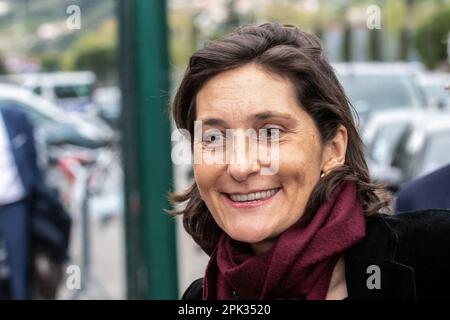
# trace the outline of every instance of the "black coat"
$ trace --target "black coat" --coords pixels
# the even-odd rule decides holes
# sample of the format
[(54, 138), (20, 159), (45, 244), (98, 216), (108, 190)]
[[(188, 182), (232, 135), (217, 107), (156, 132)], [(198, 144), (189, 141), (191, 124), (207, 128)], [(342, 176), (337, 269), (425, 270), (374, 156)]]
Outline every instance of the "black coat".
[[(450, 298), (450, 211), (442, 210), (424, 210), (415, 212), (404, 213), (393, 216), (381, 215), (372, 216), (367, 218), (367, 230), (365, 238), (345, 253), (346, 276), (348, 295), (348, 299), (421, 299)], [(202, 296), (202, 279), (198, 279), (192, 283), (183, 295), (182, 299), (189, 300), (199, 300)], [(373, 280), (376, 273), (380, 275), (379, 289)], [(373, 266), (379, 267), (374, 271)]]

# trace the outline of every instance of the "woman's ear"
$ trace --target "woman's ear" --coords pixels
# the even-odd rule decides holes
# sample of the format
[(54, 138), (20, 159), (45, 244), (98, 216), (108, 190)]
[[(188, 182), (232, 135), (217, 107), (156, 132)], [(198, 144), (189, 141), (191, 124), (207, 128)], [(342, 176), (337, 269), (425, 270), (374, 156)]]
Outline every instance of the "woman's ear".
[(342, 124), (338, 129), (336, 135), (331, 141), (327, 142), (324, 148), (323, 159), (322, 171), (326, 174), (330, 171), (337, 167), (341, 166), (345, 163), (345, 159), (348, 139), (347, 130)]

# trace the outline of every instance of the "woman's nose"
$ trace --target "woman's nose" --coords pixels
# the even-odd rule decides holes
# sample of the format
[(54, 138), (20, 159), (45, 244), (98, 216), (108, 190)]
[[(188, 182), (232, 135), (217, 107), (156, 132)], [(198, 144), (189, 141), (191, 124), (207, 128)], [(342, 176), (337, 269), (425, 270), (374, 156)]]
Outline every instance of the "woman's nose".
[(237, 161), (231, 161), (228, 165), (227, 172), (231, 176), (237, 181), (241, 182), (247, 180), (250, 175), (257, 173), (261, 170), (261, 166), (258, 160), (254, 156), (247, 151), (245, 155), (240, 157)]
[(252, 144), (252, 140), (247, 140), (245, 146), (237, 144), (234, 145), (233, 150), (233, 155), (230, 160), (227, 170), (229, 175), (231, 176), (237, 181), (241, 182), (246, 180), (251, 175), (260, 172), (261, 168), (257, 155), (257, 149), (253, 146), (248, 144), (248, 143)]
[(245, 161), (245, 162), (229, 164), (228, 167), (228, 174), (233, 177), (236, 181), (241, 182), (242, 182), (248, 179), (252, 174), (256, 174), (260, 171), (260, 167), (258, 163), (253, 163), (249, 161)]

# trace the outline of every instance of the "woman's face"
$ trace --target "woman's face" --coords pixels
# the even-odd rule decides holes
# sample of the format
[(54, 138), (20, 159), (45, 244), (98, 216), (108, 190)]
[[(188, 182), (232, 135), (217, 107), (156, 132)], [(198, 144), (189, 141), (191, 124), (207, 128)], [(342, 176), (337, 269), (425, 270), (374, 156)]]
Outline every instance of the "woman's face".
[[(196, 120), (201, 122), (202, 141), (195, 142), (194, 149), (197, 156), (209, 157), (217, 147), (222, 146), (226, 154), (241, 159), (233, 162), (229, 159), (220, 163), (203, 162), (194, 164), (195, 179), (201, 196), (216, 222), (230, 237), (236, 240), (250, 243), (256, 251), (264, 251), (281, 233), (292, 225), (304, 214), (305, 206), (313, 189), (320, 178), (321, 170), (327, 172), (336, 161), (329, 160), (340, 153), (330, 145), (322, 145), (319, 133), (312, 118), (302, 109), (296, 99), (294, 89), (289, 80), (268, 72), (253, 63), (242, 67), (221, 73), (210, 79), (198, 93), (196, 99)], [(246, 143), (243, 149), (237, 146), (237, 139), (249, 129), (254, 129), (260, 138), (269, 137), (269, 144), (265, 146), (257, 139), (245, 138)], [(253, 142), (267, 154), (272, 156), (261, 156), (248, 146)], [(277, 143), (278, 153), (273, 151)], [(271, 168), (262, 175), (263, 170)], [(346, 141), (346, 133), (342, 138)]]

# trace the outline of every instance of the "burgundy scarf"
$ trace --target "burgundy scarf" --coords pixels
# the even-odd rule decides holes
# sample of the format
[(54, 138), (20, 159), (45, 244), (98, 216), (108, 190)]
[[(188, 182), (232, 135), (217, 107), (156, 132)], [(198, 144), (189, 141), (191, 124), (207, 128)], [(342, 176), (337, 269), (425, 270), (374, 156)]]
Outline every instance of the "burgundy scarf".
[(301, 219), (282, 234), (274, 245), (269, 251), (259, 255), (254, 254), (249, 244), (236, 241), (223, 233), (209, 262), (204, 280), (204, 286), (203, 299), (233, 299), (236, 293), (241, 299), (297, 299), (320, 300), (325, 299), (335, 265), (344, 252), (365, 236), (365, 222), (362, 206), (357, 196), (356, 185), (352, 182), (346, 182), (337, 188), (327, 202), (322, 205), (309, 223), (305, 223), (305, 219)]

